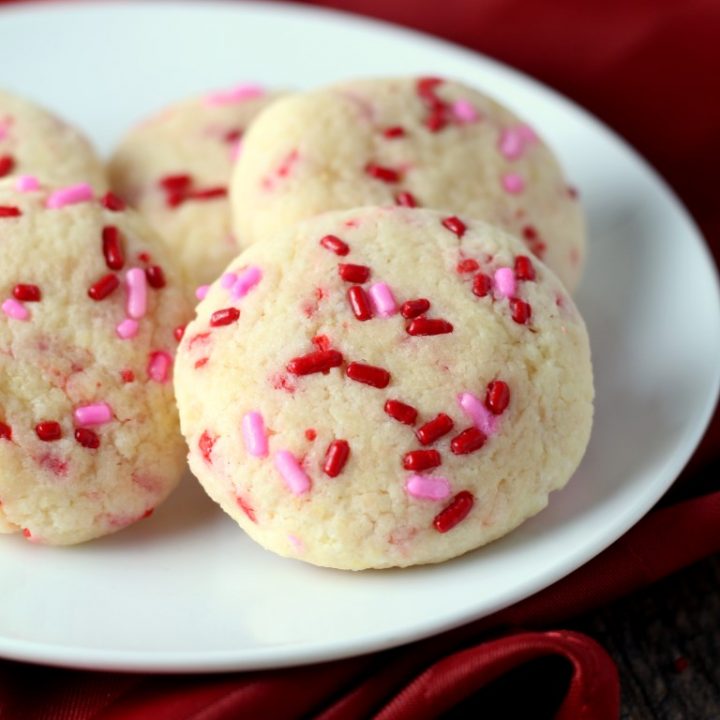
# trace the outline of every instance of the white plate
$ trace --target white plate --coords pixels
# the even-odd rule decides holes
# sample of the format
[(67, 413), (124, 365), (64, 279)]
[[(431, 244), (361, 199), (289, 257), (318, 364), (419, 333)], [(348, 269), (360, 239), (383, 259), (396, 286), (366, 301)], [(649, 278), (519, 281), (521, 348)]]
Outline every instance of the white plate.
[(567, 489), (553, 496), (548, 509), (503, 540), (442, 566), (355, 574), (320, 569), (273, 556), (254, 546), (189, 480), (153, 518), (115, 536), (73, 549), (42, 548), (15, 537), (2, 538), (0, 554), (0, 656), (87, 668), (199, 671), (261, 668), (327, 660), (401, 644), (481, 617), (540, 590), (578, 567), (613, 542), (651, 507), (681, 470), (704, 430), (717, 397), (720, 349), (718, 288), (713, 266), (699, 234), (681, 205), (645, 162), (600, 123), (547, 88), (491, 60), (418, 34), (349, 16), (278, 4), (63, 4), (11, 7), (0, 12), (0, 86), (37, 98), (85, 128), (105, 152), (129, 125), (174, 98), (251, 79), (277, 86), (308, 86), (354, 75), (420, 73), (455, 76), (489, 91), (528, 118), (557, 149), (572, 181), (578, 185), (590, 219), (590, 260), (578, 300), (589, 326), (596, 370), (597, 408), (593, 438), (584, 463)]

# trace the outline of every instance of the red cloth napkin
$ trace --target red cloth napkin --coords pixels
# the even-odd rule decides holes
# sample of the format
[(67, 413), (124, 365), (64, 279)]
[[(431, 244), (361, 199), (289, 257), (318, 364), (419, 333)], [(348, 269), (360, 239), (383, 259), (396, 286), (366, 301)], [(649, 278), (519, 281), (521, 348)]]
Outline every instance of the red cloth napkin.
[[(717, 469), (720, 452), (720, 419), (716, 416), (703, 443), (668, 499), (604, 553), (563, 580), (523, 602), (473, 624), (403, 648), (323, 665), (275, 671), (207, 676), (150, 676), (70, 671), (0, 661), (0, 720), (232, 720), (246, 717), (343, 719), (377, 716), (383, 720), (418, 720), (440, 716), (461, 717), (483, 713), (485, 717), (519, 717), (603, 720), (619, 716), (619, 686), (616, 668), (605, 651), (591, 637), (558, 628), (569, 618), (635, 590), (704, 557), (720, 551), (720, 495)], [(715, 85), (720, 74), (720, 4), (715, 0), (636, 2), (606, 0), (601, 4), (562, 0), (542, 4), (518, 0), (395, 0), (314, 0), (313, 4), (351, 10), (425, 30), (466, 45), (518, 67), (572, 97), (618, 130), (660, 170), (686, 203), (703, 230), (716, 257), (720, 256), (720, 205), (716, 202), (717, 169), (720, 165), (720, 96)], [(668, 502), (682, 496), (698, 496), (673, 504)]]

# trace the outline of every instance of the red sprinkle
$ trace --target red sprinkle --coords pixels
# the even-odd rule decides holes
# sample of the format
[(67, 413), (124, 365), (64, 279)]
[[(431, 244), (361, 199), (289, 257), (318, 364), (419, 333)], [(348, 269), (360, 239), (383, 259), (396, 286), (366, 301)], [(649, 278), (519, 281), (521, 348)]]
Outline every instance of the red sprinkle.
[(349, 264), (341, 264), (338, 265), (338, 271), (340, 276), (344, 281), (361, 284), (365, 282), (369, 279), (371, 272), (369, 267), (361, 265)]
[(487, 274), (479, 273), (473, 278), (472, 293), (479, 297), (484, 297), (488, 295), (492, 288), (492, 280)]
[(119, 197), (111, 192), (107, 192), (101, 199), (102, 206), (111, 211), (122, 211), (126, 209), (126, 203)]
[(28, 539), (32, 537), (32, 533), (31, 532), (28, 528), (24, 528), (22, 531), (23, 536)]
[(137, 257), (140, 262), (147, 263), (151, 262), (152, 259), (150, 254), (148, 252), (144, 251), (137, 254)]
[(438, 104), (435, 108), (434, 106), (431, 111), (424, 121), (426, 126), (431, 132), (436, 133), (445, 128), (448, 123), (446, 108), (442, 104)]
[(368, 163), (365, 167), (365, 171), (367, 174), (375, 179), (388, 183), (397, 183), (401, 178), (401, 174), (397, 171), (391, 168), (381, 166), (375, 163)]
[(168, 175), (160, 179), (158, 183), (160, 187), (169, 192), (183, 192), (189, 189), (192, 184), (192, 177), (188, 174), (177, 174), (175, 175)]
[(456, 268), (458, 273), (468, 273), (473, 272), (479, 269), (479, 263), (475, 259), (467, 258), (462, 260), (457, 264)]
[(436, 467), (442, 464), (442, 459), (440, 453), (434, 449), (428, 450), (417, 450), (411, 451), (405, 454), (402, 462), (405, 470), (420, 471)]
[(88, 294), (90, 298), (96, 301), (101, 301), (112, 293), (119, 285), (119, 281), (116, 275), (111, 273), (104, 276), (94, 283), (88, 290)]
[(100, 445), (100, 438), (93, 430), (86, 428), (77, 428), (74, 433), (75, 440), (83, 447), (91, 449), (97, 449)]
[(455, 234), (459, 237), (463, 237), (466, 230), (466, 226), (458, 217), (454, 216), (450, 216), (442, 220), (442, 224), (445, 228), (449, 230)]
[(412, 319), (417, 317), (427, 311), (431, 306), (430, 301), (424, 298), (419, 298), (421, 299), (407, 300), (401, 307), (401, 314), (406, 319)]
[(165, 287), (166, 283), (166, 279), (162, 267), (155, 265), (145, 268), (145, 272), (148, 284), (153, 288), (158, 289)]
[(382, 134), (385, 138), (392, 139), (400, 138), (406, 135), (405, 129), (401, 126), (392, 126), (385, 129)]
[(320, 241), (321, 246), (340, 256), (345, 256), (349, 253), (350, 249), (346, 243), (336, 236), (332, 235), (328, 235), (323, 237)]
[(333, 350), (312, 352), (292, 359), (287, 365), (288, 372), (295, 375), (306, 375), (321, 372), (327, 372), (332, 368), (340, 366), (343, 361), (343, 356), (339, 351)]
[(317, 436), (317, 432), (312, 428), (310, 428), (305, 430), (305, 436), (307, 440), (311, 442), (315, 440)]
[(423, 77), (418, 79), (416, 87), (418, 94), (422, 99), (435, 101), (436, 99), (435, 89), (444, 82), (443, 79), (435, 77)]
[(215, 311), (211, 316), (210, 322), (210, 326), (213, 327), (225, 326), (236, 322), (240, 316), (240, 310), (234, 307), (230, 307)]
[(234, 143), (238, 141), (242, 137), (243, 133), (242, 129), (236, 129), (231, 129), (227, 131), (223, 137), (224, 141), (228, 143)]
[(414, 425), (418, 414), (417, 410), (413, 407), (397, 400), (387, 400), (384, 406), (384, 411), (395, 420), (404, 424), (410, 425)]
[(17, 284), (13, 289), (12, 293), (17, 300), (27, 302), (37, 302), (41, 300), (41, 290), (37, 285), (31, 284)]
[(453, 420), (447, 415), (443, 413), (439, 413), (437, 417), (420, 427), (416, 432), (416, 436), (422, 445), (428, 445), (451, 431), (454, 425)]
[(458, 455), (471, 453), (479, 449), (485, 444), (487, 437), (482, 431), (474, 427), (470, 427), (462, 432), (452, 440), (450, 445), (452, 453)]
[(120, 374), (123, 381), (123, 383), (129, 383), (135, 381), (135, 376), (133, 370), (121, 370)]
[(54, 421), (43, 421), (36, 425), (35, 430), (38, 437), (42, 440), (48, 442), (59, 440), (62, 436), (62, 429), (59, 423)]
[(6, 155), (0, 156), (0, 178), (1, 178), (7, 175), (13, 170), (15, 166), (15, 162), (14, 158), (10, 155)]
[(449, 505), (445, 508), (433, 519), (433, 528), (440, 533), (444, 533), (449, 531), (467, 517), (473, 507), (474, 501), (473, 495), (467, 491), (460, 491), (453, 499)]
[(508, 406), (510, 399), (510, 391), (508, 386), (504, 381), (498, 380), (493, 380), (488, 384), (485, 399), (485, 405), (494, 415), (501, 415)]
[(368, 298), (362, 287), (356, 285), (349, 288), (347, 295), (350, 306), (356, 318), (361, 321), (365, 321), (371, 319), (373, 315), (372, 309)]
[(395, 195), (395, 201), (396, 205), (404, 207), (408, 207), (412, 208), (417, 207), (418, 204), (415, 197), (409, 192), (405, 191), (401, 191)]
[(211, 188), (196, 190), (186, 193), (186, 198), (194, 200), (207, 200), (219, 198), (227, 196), (227, 188), (223, 186), (219, 186)]
[(119, 270), (123, 268), (125, 260), (122, 244), (121, 234), (116, 226), (105, 226), (102, 231), (102, 243), (103, 253), (108, 268), (115, 270)]
[(346, 373), (349, 378), (362, 383), (378, 388), (386, 388), (390, 381), (390, 373), (384, 369), (378, 367), (355, 362), (351, 362), (346, 369)]
[(209, 359), (208, 357), (204, 357), (199, 359), (194, 363), (194, 367), (195, 369), (199, 369), (203, 367), (208, 363)]
[(253, 523), (257, 523), (257, 519), (255, 511), (253, 507), (249, 504), (244, 499), (237, 495), (236, 500), (238, 505)]
[(218, 437), (212, 437), (206, 429), (200, 437), (198, 442), (198, 446), (205, 461), (212, 465), (211, 455), (214, 445)]
[(533, 281), (536, 277), (535, 269), (531, 261), (527, 256), (520, 255), (515, 258), (514, 270), (517, 280), (526, 281)]
[(11, 441), (12, 439), (12, 430), (11, 426), (1, 421), (0, 422), (0, 439)]
[(526, 324), (531, 317), (532, 311), (530, 304), (518, 298), (511, 298), (509, 302), (511, 310), (512, 318), (517, 324)]
[(442, 319), (432, 319), (423, 317), (419, 317), (414, 319), (406, 326), (406, 330), (409, 335), (418, 336), (427, 336), (451, 333), (454, 329), (451, 323)]
[(0, 206), (0, 218), (5, 218), (18, 217), (22, 215), (22, 214), (19, 208), (14, 206)]
[(174, 336), (179, 343), (182, 339), (184, 335), (186, 326), (184, 325), (180, 325), (175, 328), (173, 332)]
[(323, 468), (324, 473), (330, 477), (337, 477), (342, 471), (350, 455), (350, 448), (349, 443), (345, 440), (335, 440), (329, 446), (326, 453)]
[(329, 338), (325, 335), (319, 335), (314, 337), (310, 340), (315, 346), (318, 350), (325, 351), (331, 349), (331, 343)]
[(537, 229), (531, 225), (527, 225), (522, 228), (522, 234), (524, 239), (532, 241), (538, 239), (538, 234)]

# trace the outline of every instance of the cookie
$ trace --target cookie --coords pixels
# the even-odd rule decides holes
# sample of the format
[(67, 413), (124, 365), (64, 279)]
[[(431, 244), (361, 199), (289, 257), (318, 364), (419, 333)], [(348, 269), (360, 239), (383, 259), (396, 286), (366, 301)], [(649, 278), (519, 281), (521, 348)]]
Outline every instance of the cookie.
[(113, 189), (138, 209), (161, 235), (181, 263), (184, 280), (191, 290), (214, 280), (239, 250), (237, 239), (232, 235), (227, 188), (233, 165), (241, 151), (245, 130), (256, 115), (277, 97), (256, 85), (244, 84), (231, 90), (185, 101), (168, 108), (130, 131), (116, 149), (109, 164), (109, 174)]
[(111, 194), (95, 199), (89, 184), (47, 191), (26, 177), (0, 183), (0, 488), (0, 531), (21, 532), (30, 540), (50, 544), (73, 544), (111, 533), (149, 515), (177, 484), (184, 467), (184, 445), (179, 429), (171, 382), (171, 368), (181, 324), (191, 315), (171, 259), (142, 219)]
[(480, 222), (423, 209), (363, 208), (315, 216), (277, 235), (261, 238), (238, 257), (209, 291), (185, 333), (176, 358), (175, 387), (191, 468), (211, 497), (255, 540), (273, 552), (325, 566), (355, 570), (438, 562), (465, 553), (507, 533), (546, 505), (549, 493), (565, 485), (583, 456), (591, 430), (593, 387), (588, 339), (583, 321), (559, 279), (511, 234)]
[(582, 273), (585, 243), (583, 215), (574, 190), (569, 188), (551, 151), (527, 124), (484, 94), (458, 83), (432, 78), (406, 78), (347, 82), (332, 87), (281, 99), (249, 131), (233, 177), (231, 192), (236, 232), (248, 242), (272, 235), (286, 225), (324, 211), (367, 205), (391, 205), (431, 207), (481, 219), (509, 230), (523, 239), (528, 249), (553, 269), (572, 292)]
[(103, 165), (90, 143), (80, 132), (49, 111), (29, 101), (0, 90), (0, 177), (29, 175), (38, 177), (51, 186), (63, 186), (83, 182), (87, 182), (98, 190), (106, 189), (107, 184)]

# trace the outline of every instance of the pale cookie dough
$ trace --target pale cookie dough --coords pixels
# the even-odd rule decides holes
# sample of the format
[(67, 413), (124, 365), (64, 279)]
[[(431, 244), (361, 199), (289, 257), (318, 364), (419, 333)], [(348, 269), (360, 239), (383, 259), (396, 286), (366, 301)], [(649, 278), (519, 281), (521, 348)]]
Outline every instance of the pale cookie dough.
[(111, 533), (149, 515), (177, 484), (184, 468), (184, 444), (179, 431), (171, 380), (172, 360), (182, 328), (191, 311), (179, 283), (177, 270), (153, 232), (134, 211), (123, 211), (121, 201), (109, 194), (95, 199), (89, 184), (44, 191), (32, 177), (0, 182), (0, 532), (21, 532), (31, 541), (50, 544), (73, 544)]
[(560, 281), (512, 235), (486, 224), (427, 210), (363, 208), (324, 214), (255, 243), (232, 263), (197, 309), (197, 318), (188, 326), (177, 355), (175, 381), (182, 430), (190, 446), (189, 465), (210, 496), (256, 541), (274, 552), (324, 566), (354, 570), (438, 562), (460, 555), (507, 533), (547, 504), (549, 493), (565, 485), (585, 453), (592, 422), (593, 382), (586, 326)]
[(494, 223), (521, 237), (531, 251), (553, 269), (572, 292), (581, 277), (585, 245), (584, 218), (574, 190), (568, 187), (554, 155), (526, 123), (483, 94), (459, 83), (429, 78), (405, 78), (347, 82), (328, 88), (284, 98), (264, 112), (248, 133), (233, 178), (231, 191), (235, 231), (249, 242), (269, 236), (289, 224), (323, 211), (367, 205), (413, 205), (442, 209)]
[(168, 108), (132, 129), (117, 147), (108, 166), (112, 188), (138, 209), (161, 235), (181, 264), (184, 281), (192, 292), (196, 287), (213, 281), (238, 251), (243, 239), (232, 235), (227, 188), (234, 162), (241, 153), (244, 133), (255, 116), (278, 96), (255, 85), (244, 84), (231, 90), (188, 100)]
[(0, 90), (0, 177), (29, 175), (36, 176), (50, 185), (63, 186), (86, 181), (98, 190), (106, 189), (107, 185), (103, 164), (88, 140), (77, 130), (49, 111), (29, 101)]

